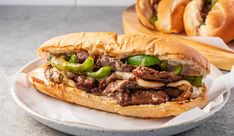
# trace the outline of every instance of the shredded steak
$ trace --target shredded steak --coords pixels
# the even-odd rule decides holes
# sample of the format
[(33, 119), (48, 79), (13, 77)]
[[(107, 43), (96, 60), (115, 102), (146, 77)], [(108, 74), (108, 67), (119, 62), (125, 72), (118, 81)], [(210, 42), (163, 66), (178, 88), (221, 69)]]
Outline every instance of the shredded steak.
[(127, 79), (123, 79), (125, 80), (117, 80), (108, 84), (108, 85), (103, 92), (105, 95), (110, 96), (116, 99), (118, 104), (119, 104), (122, 106), (132, 105), (143, 104), (159, 104), (165, 102), (169, 100), (169, 96), (163, 91), (149, 90), (142, 90), (136, 89), (140, 87), (138, 87), (135, 81)]
[(82, 50), (78, 50), (77, 53), (77, 57), (78, 63), (82, 63), (88, 58), (89, 54), (87, 51), (80, 49)]
[(179, 76), (169, 72), (165, 71), (158, 71), (154, 69), (148, 67), (142, 66), (138, 66), (137, 68), (132, 71), (132, 73), (136, 76), (145, 80), (151, 81), (164, 82), (162, 83), (174, 82), (182, 79), (182, 76)]
[(135, 76), (133, 74), (126, 72), (115, 72), (108, 77), (104, 79), (99, 82), (99, 88), (103, 90), (105, 89), (105, 88), (108, 84), (117, 80), (127, 79), (131, 80), (135, 80)]
[(212, 7), (212, 4), (210, 4), (207, 2), (205, 2), (201, 13), (201, 16), (204, 22), (205, 22), (205, 20), (208, 15), (208, 14)]
[(114, 97), (117, 101), (118, 104), (122, 106), (134, 105), (145, 104), (159, 104), (167, 102), (169, 100), (169, 96), (163, 91), (147, 90), (135, 90), (132, 92), (126, 89), (120, 89), (116, 95)]
[(168, 95), (163, 91), (147, 90), (135, 90), (135, 92), (131, 94), (130, 98), (129, 103), (126, 104), (130, 104), (133, 105), (142, 104), (158, 104), (167, 102), (169, 99)]
[(136, 88), (137, 84), (136, 86), (136, 83), (128, 79), (124, 79), (126, 80), (118, 80), (114, 82), (112, 82), (109, 84), (108, 85), (104, 90), (103, 93), (109, 95), (109, 96), (114, 95), (118, 92), (120, 91), (118, 90), (125, 89), (131, 89), (129, 88), (133, 89)]
[(166, 87), (168, 88), (164, 88), (164, 90), (166, 93), (167, 94), (171, 97), (175, 98), (181, 95), (183, 91), (176, 88), (170, 87)]
[[(104, 78), (101, 82), (100, 80), (99, 86), (100, 90), (104, 90), (108, 84), (111, 84), (111, 82), (115, 82), (117, 80), (128, 80), (128, 84), (129, 83), (132, 85), (130, 86), (124, 86), (127, 87), (129, 89), (155, 89), (153, 90), (159, 89), (164, 86), (165, 86), (165, 83), (156, 82), (152, 82), (146, 81), (135, 76), (132, 73), (128, 72), (116, 72), (114, 73), (105, 79)], [(134, 87), (133, 85), (134, 83)]]
[(190, 97), (192, 93), (192, 86), (188, 81), (184, 80), (180, 80), (180, 81), (169, 83), (168, 82), (167, 87), (171, 87), (176, 88), (182, 91), (182, 92), (177, 98), (176, 96), (176, 101), (183, 101), (189, 98), (190, 98)]
[(84, 76), (84, 75), (80, 75), (76, 77), (77, 87), (77, 88), (88, 92), (92, 91), (95, 87), (96, 86), (95, 81), (91, 79)]
[(111, 66), (113, 69), (114, 70), (122, 72), (130, 72), (136, 67), (128, 64), (125, 64), (120, 60), (107, 56), (99, 56), (96, 61), (96, 65), (100, 67), (105, 66)]

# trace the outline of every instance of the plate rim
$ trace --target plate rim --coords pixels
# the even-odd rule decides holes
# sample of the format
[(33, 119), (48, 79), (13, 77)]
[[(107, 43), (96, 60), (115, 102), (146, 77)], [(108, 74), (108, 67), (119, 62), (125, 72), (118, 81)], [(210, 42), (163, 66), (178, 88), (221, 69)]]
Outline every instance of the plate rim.
[[(80, 123), (64, 121), (57, 120), (49, 117), (47, 117), (34, 111), (24, 103), (23, 103), (17, 95), (16, 91), (12, 85), (10, 86), (11, 94), (15, 102), (25, 111), (32, 116), (37, 117), (44, 120), (62, 125), (68, 126), (71, 127), (77, 127), (81, 129), (91, 130), (96, 131), (105, 131), (114, 132), (112, 131), (119, 132), (127, 132), (144, 131), (148, 131), (172, 128), (177, 126), (186, 125), (193, 123), (197, 123), (203, 120), (207, 119), (213, 115), (217, 112), (221, 110), (226, 104), (229, 99), (230, 95), (230, 90), (226, 92), (225, 92), (224, 96), (225, 94), (224, 102), (221, 104), (215, 109), (212, 112), (205, 114), (198, 118), (184, 122), (182, 122), (167, 126), (162, 126), (155, 128), (137, 129), (114, 129), (104, 128), (93, 125)], [(27, 63), (16, 72), (16, 74), (22, 73), (28, 66), (33, 64), (34, 63), (38, 63), (38, 61), (43, 61), (43, 60), (39, 58), (35, 58)], [(36, 120), (42, 123), (40, 120), (33, 118)], [(45, 125), (47, 125), (46, 123)], [(87, 127), (88, 126), (90, 127)]]

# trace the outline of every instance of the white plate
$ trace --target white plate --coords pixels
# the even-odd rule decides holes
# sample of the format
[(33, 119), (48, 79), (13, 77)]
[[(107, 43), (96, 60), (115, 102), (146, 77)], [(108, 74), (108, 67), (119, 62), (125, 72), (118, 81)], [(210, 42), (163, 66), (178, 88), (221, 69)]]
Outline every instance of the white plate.
[[(230, 93), (230, 91), (224, 94), (224, 102), (215, 108), (210, 111), (212, 112), (207, 113), (196, 119), (174, 125), (167, 126), (148, 129), (143, 129), (133, 130), (129, 129), (125, 130), (115, 129), (105, 129), (90, 125), (80, 124), (81, 123), (67, 122), (61, 121), (44, 116), (31, 109), (29, 105), (25, 104), (22, 99), (23, 97), (19, 94), (23, 94), (21, 93), (17, 93), (17, 91), (11, 87), (12, 94), (14, 99), (18, 105), (30, 115), (30, 116), (44, 124), (57, 130), (67, 133), (75, 135), (94, 135), (92, 136), (101, 135), (111, 136), (114, 135), (128, 135), (128, 136), (132, 135), (136, 136), (145, 135), (145, 136), (150, 135), (170, 135), (179, 133), (190, 129), (195, 127), (208, 120), (212, 115), (218, 111), (225, 105), (228, 100)], [(18, 73), (27, 73), (34, 69), (43, 63), (44, 62), (39, 59), (35, 59), (27, 64), (20, 70), (19, 69)]]

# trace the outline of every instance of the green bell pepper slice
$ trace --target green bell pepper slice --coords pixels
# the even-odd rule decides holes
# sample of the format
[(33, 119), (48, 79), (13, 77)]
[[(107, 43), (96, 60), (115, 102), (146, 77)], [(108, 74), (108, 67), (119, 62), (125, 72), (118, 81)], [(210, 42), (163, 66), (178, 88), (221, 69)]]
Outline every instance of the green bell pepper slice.
[(192, 85), (195, 79), (195, 77), (193, 76), (189, 76), (184, 78), (191, 83)]
[(198, 87), (201, 87), (202, 85), (202, 81), (203, 77), (202, 76), (199, 76), (195, 77), (195, 79), (193, 83), (191, 83)]
[(150, 66), (158, 64), (161, 62), (160, 59), (154, 56), (146, 55), (138, 55), (134, 56), (127, 58), (127, 63), (133, 65), (139, 66), (140, 65), (146, 66)]
[(207, 3), (212, 5), (210, 6), (214, 6), (215, 4), (218, 0), (205, 0), (206, 3), (207, 1)]
[(185, 79), (191, 83), (193, 85), (198, 86), (196, 87), (201, 87), (202, 86), (202, 82), (203, 76), (189, 76), (185, 78)]
[(71, 54), (71, 56), (69, 60), (70, 63), (77, 63), (78, 61), (77, 62), (77, 58), (76, 54)]
[(91, 77), (95, 79), (98, 79), (103, 78), (107, 76), (111, 73), (111, 67), (109, 66), (103, 66), (105, 67), (101, 67), (98, 71), (94, 72), (87, 72), (87, 74), (90, 78)]
[(174, 73), (178, 75), (180, 75), (182, 73), (183, 69), (183, 65), (181, 64), (179, 64), (175, 66)]
[(212, 4), (212, 1), (214, 0), (205, 0), (207, 3)]
[(154, 15), (152, 15), (149, 20), (149, 21), (151, 24), (155, 24), (155, 23), (158, 19), (158, 17)]
[[(65, 55), (67, 54), (63, 54), (59, 57), (67, 61), (68, 59), (69, 61), (69, 56)], [(50, 59), (51, 60), (53, 56), (51, 54)]]
[(76, 64), (66, 61), (63, 56), (62, 56), (58, 58), (54, 57), (51, 57), (50, 61), (49, 59), (50, 64), (58, 69), (63, 71), (67, 71), (71, 72), (75, 74), (79, 74), (83, 72), (90, 71), (92, 68), (94, 64), (94, 59), (92, 57), (88, 57), (83, 64)]
[(168, 61), (166, 60), (162, 60), (160, 64), (160, 69), (164, 71), (167, 71), (168, 69)]

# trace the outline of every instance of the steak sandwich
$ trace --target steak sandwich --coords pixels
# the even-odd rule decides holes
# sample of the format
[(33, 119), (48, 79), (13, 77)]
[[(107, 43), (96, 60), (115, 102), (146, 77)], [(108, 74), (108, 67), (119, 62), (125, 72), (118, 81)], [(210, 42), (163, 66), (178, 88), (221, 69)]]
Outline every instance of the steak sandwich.
[(37, 90), (58, 99), (83, 106), (100, 110), (119, 114), (127, 116), (143, 118), (159, 118), (171, 116), (175, 116), (192, 108), (197, 107), (204, 107), (207, 103), (207, 91), (205, 86), (202, 82), (202, 77), (209, 73), (209, 64), (206, 58), (193, 49), (171, 40), (160, 37), (156, 37), (141, 35), (119, 35), (109, 32), (84, 32), (80, 33), (74, 33), (56, 37), (46, 42), (39, 48), (38, 53), (40, 57), (47, 61), (43, 65), (32, 71), (30, 75), (30, 81)]
[(209, 36), (218, 37), (222, 38), (225, 42), (228, 42), (234, 39), (234, 26), (233, 28), (234, 20), (234, 0), (191, 0), (187, 5), (184, 12), (184, 25), (187, 35), (192, 36)]
[(181, 32), (184, 28), (183, 23), (183, 18), (184, 10), (189, 0), (136, 0), (136, 2), (135, 7), (138, 18), (141, 24), (142, 24), (146, 27), (153, 30), (156, 30), (167, 33), (177, 33)]

